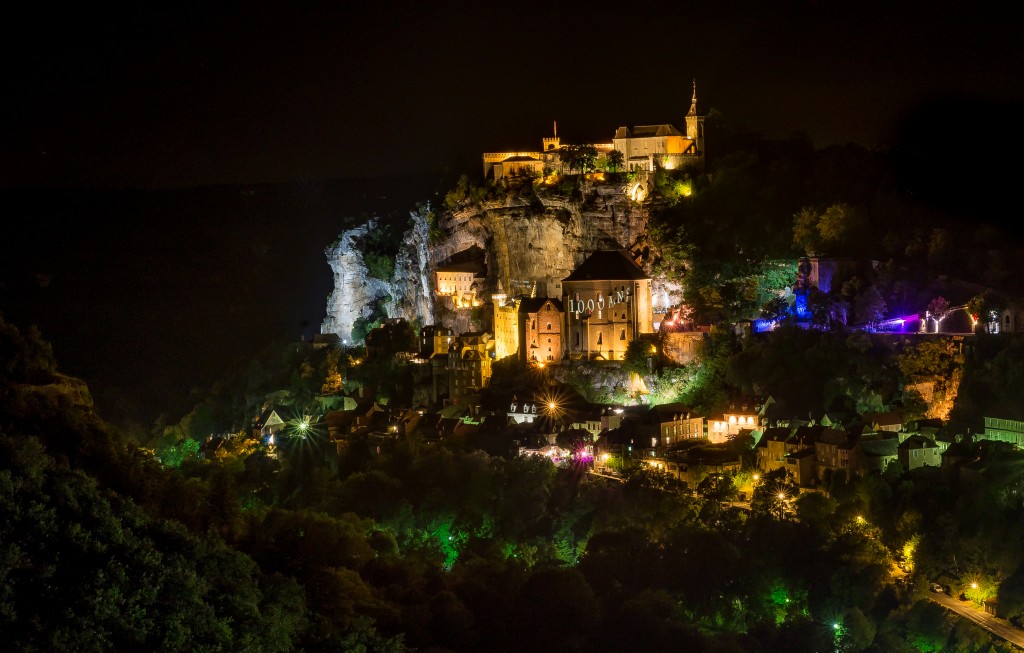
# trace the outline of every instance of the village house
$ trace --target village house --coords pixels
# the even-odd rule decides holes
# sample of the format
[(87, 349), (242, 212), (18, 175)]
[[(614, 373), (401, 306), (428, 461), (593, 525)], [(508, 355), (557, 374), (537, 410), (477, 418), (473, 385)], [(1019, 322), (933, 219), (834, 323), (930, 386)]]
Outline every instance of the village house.
[(930, 438), (920, 435), (912, 435), (897, 445), (899, 463), (905, 471), (911, 471), (918, 468), (928, 466), (941, 467), (941, 451), (938, 445)]

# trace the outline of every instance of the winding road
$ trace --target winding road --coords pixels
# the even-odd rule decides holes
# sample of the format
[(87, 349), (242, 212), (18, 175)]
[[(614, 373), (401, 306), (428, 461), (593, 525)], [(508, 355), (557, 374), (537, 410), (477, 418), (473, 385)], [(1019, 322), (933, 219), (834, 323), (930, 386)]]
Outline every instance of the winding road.
[(959, 601), (943, 593), (931, 593), (929, 598), (940, 605), (975, 623), (992, 634), (1005, 640), (1016, 646), (1019, 650), (1024, 650), (1024, 631), (1013, 627), (1005, 620), (994, 616), (974, 606), (972, 602)]

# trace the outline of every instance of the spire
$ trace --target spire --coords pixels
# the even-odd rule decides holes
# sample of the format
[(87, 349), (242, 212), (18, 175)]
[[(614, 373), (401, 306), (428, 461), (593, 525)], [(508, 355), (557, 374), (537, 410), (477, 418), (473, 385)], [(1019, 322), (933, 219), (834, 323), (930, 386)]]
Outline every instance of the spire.
[(697, 115), (697, 111), (696, 106), (697, 102), (696, 85), (695, 78), (693, 81), (693, 92), (690, 109), (688, 115), (695, 116)]
[(553, 136), (556, 137), (557, 137), (557, 121), (554, 121), (553, 124)]

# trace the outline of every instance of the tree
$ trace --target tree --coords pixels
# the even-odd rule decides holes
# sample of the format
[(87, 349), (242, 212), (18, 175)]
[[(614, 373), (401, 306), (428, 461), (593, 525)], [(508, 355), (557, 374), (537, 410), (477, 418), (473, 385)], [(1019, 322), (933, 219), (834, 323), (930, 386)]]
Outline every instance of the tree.
[(998, 326), (999, 315), (1005, 308), (1007, 303), (1005, 298), (991, 290), (987, 290), (982, 293), (971, 298), (967, 303), (967, 307), (973, 318), (976, 322), (985, 326), (985, 332), (993, 332)]
[(590, 169), (595, 168), (597, 157), (597, 151), (595, 147), (591, 145), (563, 145), (559, 150), (559, 155), (562, 162), (569, 170), (572, 173), (578, 171), (584, 174)]
[(936, 332), (939, 332), (939, 326), (944, 318), (950, 313), (950, 304), (944, 297), (939, 296), (930, 301), (926, 309), (928, 313), (936, 322)]
[(802, 249), (809, 255), (820, 255), (826, 252), (855, 249), (859, 243), (866, 221), (860, 211), (849, 204), (839, 203), (830, 206), (820, 213), (812, 207), (804, 207), (793, 216), (793, 244)]
[(855, 297), (854, 304), (855, 310), (858, 320), (869, 325), (873, 325), (882, 319), (886, 310), (886, 303), (875, 285), (868, 286)]
[(334, 395), (341, 391), (343, 383), (343, 378), (338, 367), (340, 360), (341, 353), (340, 349), (333, 349), (328, 352), (323, 365), (324, 381), (321, 387), (321, 393), (327, 395)]
[(619, 150), (614, 149), (606, 154), (606, 163), (612, 172), (617, 172), (619, 167), (624, 166), (624, 154)]
[(633, 339), (627, 346), (622, 365), (623, 371), (637, 374), (641, 376), (647, 375), (651, 373), (650, 361), (652, 356), (656, 355), (656, 352), (651, 352), (652, 346), (646, 342), (638, 339)]
[(764, 473), (753, 491), (750, 505), (751, 516), (781, 520), (789, 518), (793, 512), (792, 502), (799, 494), (799, 489), (790, 473), (783, 467)]

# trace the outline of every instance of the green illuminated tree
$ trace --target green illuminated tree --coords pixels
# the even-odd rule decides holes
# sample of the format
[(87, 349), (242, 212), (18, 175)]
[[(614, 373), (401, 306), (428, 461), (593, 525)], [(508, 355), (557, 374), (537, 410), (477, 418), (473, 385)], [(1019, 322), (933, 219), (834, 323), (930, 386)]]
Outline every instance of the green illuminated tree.
[(858, 243), (867, 222), (860, 210), (848, 204), (838, 203), (831, 205), (821, 212), (812, 207), (804, 207), (793, 216), (793, 244), (811, 256), (828, 253), (837, 254)]

